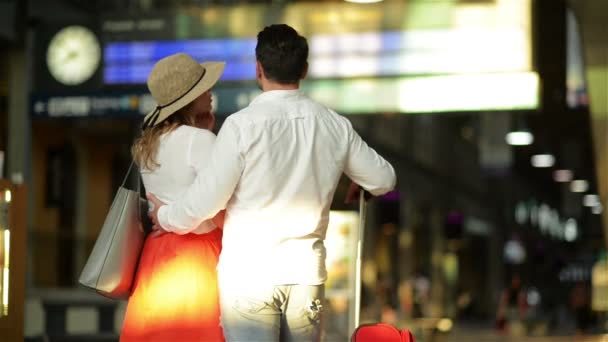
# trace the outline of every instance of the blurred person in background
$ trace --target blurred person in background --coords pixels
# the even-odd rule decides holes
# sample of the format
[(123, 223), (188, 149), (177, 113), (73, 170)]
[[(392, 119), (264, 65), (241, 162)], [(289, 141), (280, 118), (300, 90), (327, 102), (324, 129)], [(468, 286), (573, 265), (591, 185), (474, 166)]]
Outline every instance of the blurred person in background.
[[(223, 336), (219, 321), (219, 301), (216, 269), (221, 246), (221, 215), (214, 220), (207, 220), (190, 229), (174, 229), (163, 234), (159, 231), (154, 232), (146, 238), (132, 293), (129, 299), (120, 340), (124, 342), (143, 341), (223, 341)], [(177, 54), (162, 59), (155, 65), (148, 78), (148, 87), (159, 106), (145, 118), (143, 133), (135, 142), (132, 148), (133, 159), (140, 169), (146, 190), (155, 194), (167, 203), (175, 202), (202, 171), (210, 156), (215, 137), (212, 131), (215, 121), (211, 111), (211, 88), (218, 80), (224, 69), (224, 62), (209, 62), (200, 64), (186, 54)]]
[(496, 322), (497, 329), (504, 331), (508, 331), (512, 333), (519, 334), (519, 331), (523, 325), (523, 321), (525, 317), (526, 309), (526, 296), (521, 283), (521, 279), (519, 275), (515, 274), (511, 278), (510, 286), (503, 290), (500, 297), (498, 306)]
[(570, 294), (570, 305), (575, 316), (576, 324), (576, 331), (579, 336), (585, 334), (590, 325), (592, 320), (591, 309), (591, 300), (590, 291), (584, 281), (578, 281), (573, 288)]
[(414, 292), (413, 281), (410, 279), (405, 279), (400, 282), (397, 292), (398, 291), (399, 308), (404, 315), (405, 319), (413, 319), (414, 301)]
[(415, 317), (419, 318), (422, 317), (430, 317), (430, 312), (429, 308), (431, 293), (431, 285), (429, 277), (421, 270), (418, 270), (414, 278), (414, 307)]
[(324, 300), (324, 285), (327, 277), (324, 242), (332, 199), (343, 172), (354, 182), (348, 191), (347, 202), (357, 197), (359, 189), (357, 184), (374, 195), (381, 195), (393, 189), (397, 180), (393, 167), (364, 142), (347, 119), (308, 97), (298, 89), (300, 82), (307, 74), (308, 45), (306, 39), (289, 26), (282, 24), (268, 26), (258, 33), (256, 51), (256, 76), (263, 93), (254, 99), (249, 106), (226, 119), (218, 135), (209, 165), (179, 201), (166, 205), (149, 195), (156, 208), (151, 214), (156, 229), (172, 230), (195, 226), (226, 208), (222, 251), (218, 268), (222, 325), (227, 341), (320, 341)]

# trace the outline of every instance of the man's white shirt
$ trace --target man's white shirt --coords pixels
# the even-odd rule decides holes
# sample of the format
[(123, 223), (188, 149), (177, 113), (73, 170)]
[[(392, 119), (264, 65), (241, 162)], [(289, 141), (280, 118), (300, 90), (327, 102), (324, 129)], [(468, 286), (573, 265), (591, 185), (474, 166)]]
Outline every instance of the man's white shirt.
[(223, 208), (227, 208), (224, 228), (223, 245), (218, 271), (249, 279), (256, 279), (275, 284), (299, 284), (316, 285), (324, 283), (326, 279), (324, 240), (333, 196), (342, 173), (374, 195), (381, 195), (393, 189), (397, 180), (393, 167), (366, 144), (354, 130), (348, 120), (309, 98), (298, 90), (276, 90), (264, 92), (254, 99), (248, 107), (228, 117), (224, 123), (216, 140), (209, 162), (181, 198), (159, 209), (158, 218), (161, 226), (169, 231), (184, 230), (198, 225), (204, 220), (212, 217)]

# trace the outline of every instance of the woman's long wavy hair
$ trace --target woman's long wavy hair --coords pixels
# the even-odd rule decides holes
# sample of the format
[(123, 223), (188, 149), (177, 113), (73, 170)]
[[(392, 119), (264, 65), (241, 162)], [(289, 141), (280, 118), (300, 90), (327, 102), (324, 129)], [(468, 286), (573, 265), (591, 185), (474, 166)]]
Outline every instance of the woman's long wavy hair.
[(164, 134), (170, 132), (183, 125), (196, 126), (197, 122), (196, 118), (197, 114), (192, 109), (194, 103), (190, 103), (173, 114), (163, 121), (152, 127), (145, 129), (142, 133), (140, 137), (136, 139), (131, 149), (132, 156), (139, 169), (154, 170), (161, 165), (156, 161), (156, 157), (160, 143), (160, 137)]

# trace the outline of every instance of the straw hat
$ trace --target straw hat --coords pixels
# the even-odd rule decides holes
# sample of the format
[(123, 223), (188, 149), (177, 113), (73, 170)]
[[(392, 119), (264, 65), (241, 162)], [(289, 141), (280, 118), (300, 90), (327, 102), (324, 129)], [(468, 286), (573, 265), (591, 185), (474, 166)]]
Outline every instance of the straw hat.
[(205, 62), (200, 64), (187, 54), (183, 53), (178, 53), (164, 58), (157, 62), (150, 73), (147, 82), (148, 88), (157, 104), (156, 108), (145, 116), (144, 121), (143, 128), (151, 127), (161, 122), (177, 111), (193, 101), (206, 91), (210, 89), (219, 79), (225, 67), (225, 62)]

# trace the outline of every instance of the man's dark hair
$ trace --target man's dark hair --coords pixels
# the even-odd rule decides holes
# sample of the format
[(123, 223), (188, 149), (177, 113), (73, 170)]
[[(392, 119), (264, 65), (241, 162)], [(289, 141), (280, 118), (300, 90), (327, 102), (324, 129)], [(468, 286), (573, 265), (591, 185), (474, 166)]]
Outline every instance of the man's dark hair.
[(260, 62), (265, 74), (267, 78), (281, 84), (291, 84), (296, 83), (302, 78), (307, 67), (308, 49), (308, 45), (306, 39), (298, 34), (296, 30), (289, 26), (284, 24), (274, 24), (266, 27), (257, 34), (256, 59)]

